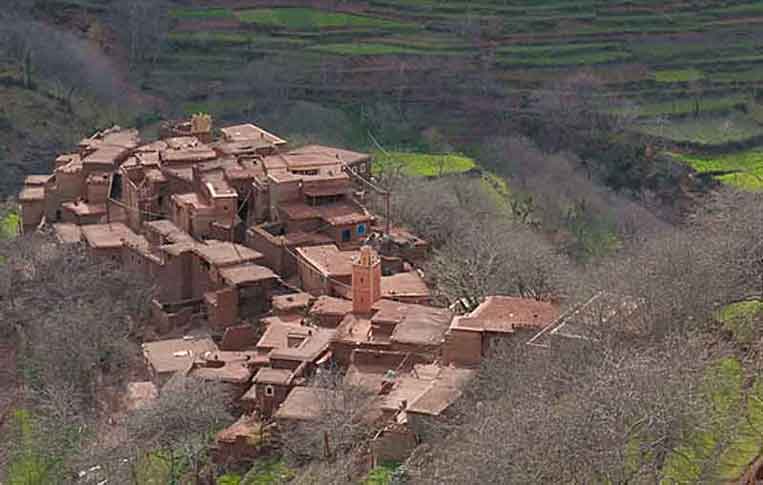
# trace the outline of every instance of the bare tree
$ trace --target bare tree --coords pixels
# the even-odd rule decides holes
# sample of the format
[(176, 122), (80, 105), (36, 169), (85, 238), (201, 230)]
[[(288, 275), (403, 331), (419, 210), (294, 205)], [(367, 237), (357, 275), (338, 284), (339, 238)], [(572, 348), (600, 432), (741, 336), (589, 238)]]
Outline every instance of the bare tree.
[[(158, 399), (149, 405), (134, 412), (126, 421), (128, 437), (123, 445), (137, 452), (138, 458), (151, 454), (154, 458), (162, 460), (167, 464), (169, 484), (186, 483), (180, 481), (183, 476), (189, 477), (195, 483), (199, 483), (208, 455), (208, 447), (215, 432), (230, 424), (233, 419), (228, 410), (232, 395), (229, 389), (222, 385), (208, 381), (177, 375), (164, 386)], [(139, 459), (133, 465), (133, 473), (146, 464)]]
[(316, 460), (342, 460), (353, 451), (363, 446), (371, 438), (372, 424), (368, 420), (369, 406), (373, 397), (367, 390), (350, 385), (343, 381), (343, 375), (338, 370), (322, 369), (312, 379), (310, 386), (320, 390), (316, 395), (319, 400), (317, 404), (320, 410), (320, 417), (309, 422), (290, 425), (281, 430), (282, 440), (285, 451), (302, 464)]
[(572, 269), (572, 265), (547, 242), (542, 235), (536, 233), (529, 227), (492, 218), (478, 218), (459, 232), (459, 237), (453, 239), (435, 252), (427, 271), (435, 284), (437, 294), (448, 304), (460, 301), (469, 302), (469, 306), (476, 306), (482, 298), (490, 295), (504, 294), (544, 300), (558, 298), (563, 290), (566, 276)]
[(114, 10), (115, 18), (113, 24), (117, 27), (117, 31), (128, 53), (128, 57), (131, 63), (156, 62), (164, 47), (169, 27), (168, 5), (164, 1), (146, 0), (125, 0), (117, 3)]

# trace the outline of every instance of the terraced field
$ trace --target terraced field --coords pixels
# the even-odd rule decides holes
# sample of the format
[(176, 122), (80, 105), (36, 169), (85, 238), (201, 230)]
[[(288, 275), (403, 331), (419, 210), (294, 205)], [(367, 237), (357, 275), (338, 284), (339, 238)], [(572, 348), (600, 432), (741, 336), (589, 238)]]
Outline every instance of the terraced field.
[[(424, 119), (416, 129), (433, 123), (451, 135), (459, 133), (468, 141), (493, 129), (485, 120), (512, 117), (501, 111), (525, 105), (530, 95), (546, 84), (584, 69), (602, 80), (602, 108), (618, 112), (620, 100), (629, 100), (628, 111), (635, 114), (632, 130), (663, 141), (676, 149), (688, 147), (701, 154), (703, 149), (746, 148), (757, 145), (763, 135), (757, 97), (763, 78), (763, 3), (753, 0), (704, 1), (698, 2), (643, 0), (487, 0), (465, 1), (417, 0), (369, 0), (362, 2), (303, 2), (291, 0), (208, 0), (177, 3), (170, 13), (171, 30), (169, 47), (141, 82), (147, 90), (169, 99), (185, 113), (202, 110), (223, 118), (262, 117), (263, 105), (284, 99), (306, 101), (352, 114), (379, 99), (414, 105)], [(284, 88), (280, 99), (254, 99), (252, 86), (267, 83)], [(110, 0), (58, 0), (96, 10)], [(281, 130), (280, 120), (265, 120)], [(616, 96), (618, 103), (609, 102), (608, 96)]]

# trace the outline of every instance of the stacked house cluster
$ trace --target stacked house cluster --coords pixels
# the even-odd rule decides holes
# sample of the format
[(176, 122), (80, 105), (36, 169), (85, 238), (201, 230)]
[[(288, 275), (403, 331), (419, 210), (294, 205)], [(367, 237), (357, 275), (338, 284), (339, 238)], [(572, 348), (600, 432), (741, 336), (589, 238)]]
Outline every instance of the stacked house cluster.
[(218, 436), (218, 456), (252, 457), (263, 451), (262, 426), (288, 426), (321, 418), (321, 403), (338, 391), (313, 384), (318, 373), (339, 373), (345, 384), (365, 389), (373, 399), (363, 418), (378, 429), (372, 456), (379, 460), (400, 459), (425, 436), (426, 423), (443, 415), (460, 396), (493, 339), (546, 328), (558, 319), (557, 308), (547, 302), (499, 296), (488, 298), (474, 311), (463, 316), (431, 305), (430, 291), (419, 268), (427, 256), (428, 244), (402, 228), (389, 226), (361, 205), (364, 187), (356, 182), (370, 176), (371, 156), (342, 149), (313, 145), (291, 149), (285, 140), (249, 123), (215, 130), (209, 116), (197, 115), (189, 121), (164, 127), (159, 140), (142, 144), (137, 131), (112, 128), (82, 141), (76, 152), (57, 157), (52, 175), (28, 177), (19, 198), (25, 232), (49, 225), (62, 243), (84, 243), (96, 256), (119, 261), (126, 268), (151, 278), (157, 285), (151, 308), (157, 340), (142, 344), (151, 382), (129, 384), (128, 399), (134, 407), (153, 397), (171, 377), (179, 373), (225, 383), (235, 389), (241, 420)]

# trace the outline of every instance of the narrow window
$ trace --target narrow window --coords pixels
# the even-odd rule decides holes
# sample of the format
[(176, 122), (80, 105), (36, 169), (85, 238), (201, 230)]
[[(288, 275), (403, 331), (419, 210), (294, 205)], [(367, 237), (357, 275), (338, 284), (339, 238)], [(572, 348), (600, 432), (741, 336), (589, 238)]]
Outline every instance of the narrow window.
[(343, 242), (347, 242), (351, 240), (352, 236), (351, 230), (349, 229), (345, 229), (343, 230), (342, 231), (342, 240)]
[(358, 236), (364, 236), (366, 233), (367, 229), (365, 224), (359, 224), (356, 229)]

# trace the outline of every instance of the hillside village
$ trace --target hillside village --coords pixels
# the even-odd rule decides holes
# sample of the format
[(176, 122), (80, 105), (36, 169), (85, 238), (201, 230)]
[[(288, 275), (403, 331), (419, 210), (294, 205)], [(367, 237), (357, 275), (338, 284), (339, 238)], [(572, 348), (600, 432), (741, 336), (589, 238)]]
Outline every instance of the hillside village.
[[(153, 339), (141, 344), (150, 381), (125, 383), (125, 402), (133, 409), (150, 404), (177, 373), (223, 383), (234, 389), (240, 420), (217, 435), (214, 455), (219, 461), (252, 459), (274, 450), (280, 431), (321, 418), (321, 406), (337, 397), (339, 389), (320, 386), (320, 375), (339, 375), (343, 385), (364, 390), (374, 397), (370, 406), (358, 411), (358, 418), (376, 430), (367, 465), (402, 460), (426, 437), (427, 422), (445, 415), (474, 375), (493, 339), (531, 339), (541, 353), (560, 328), (571, 323), (569, 314), (561, 318), (554, 303), (498, 295), (487, 298), (475, 308), (437, 308), (433, 304), (422, 266), (428, 255), (428, 243), (369, 210), (362, 204), (372, 184), (370, 155), (315, 144), (291, 150), (286, 141), (250, 123), (214, 130), (210, 116), (198, 115), (187, 121), (164, 126), (159, 140), (144, 144), (137, 131), (115, 127), (80, 141), (76, 151), (58, 156), (53, 174), (28, 176), (19, 198), (24, 233), (49, 228), (62, 244), (83, 244), (97, 257), (111, 259), (156, 283), (150, 312)], [(331, 436), (325, 435), (327, 454), (331, 451)], [(585, 320), (581, 312), (572, 317)]]

